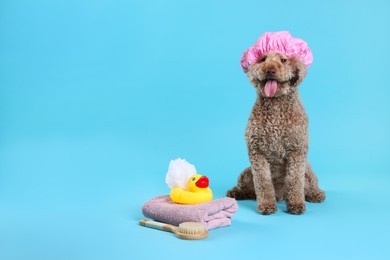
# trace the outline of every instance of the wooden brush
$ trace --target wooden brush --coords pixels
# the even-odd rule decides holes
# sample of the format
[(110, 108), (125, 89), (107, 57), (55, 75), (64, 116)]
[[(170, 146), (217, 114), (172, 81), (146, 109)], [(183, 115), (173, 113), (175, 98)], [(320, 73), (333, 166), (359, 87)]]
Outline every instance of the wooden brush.
[(148, 227), (160, 230), (167, 231), (174, 233), (177, 237), (181, 239), (192, 240), (203, 239), (207, 237), (208, 236), (208, 232), (206, 228), (205, 227), (204, 223), (198, 222), (184, 222), (179, 225), (179, 227), (168, 224), (155, 221), (149, 220), (144, 219), (139, 221), (139, 224), (142, 226)]

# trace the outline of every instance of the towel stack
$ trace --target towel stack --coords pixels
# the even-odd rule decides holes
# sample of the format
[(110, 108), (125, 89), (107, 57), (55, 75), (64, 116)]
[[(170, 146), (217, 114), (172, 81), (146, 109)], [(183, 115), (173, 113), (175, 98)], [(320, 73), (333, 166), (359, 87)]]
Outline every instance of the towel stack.
[(142, 208), (142, 211), (145, 216), (161, 222), (171, 224), (177, 226), (181, 223), (186, 222), (203, 222), (208, 230), (231, 225), (231, 218), (237, 210), (239, 208), (235, 199), (226, 197), (208, 202), (192, 205), (174, 203), (167, 194), (164, 196), (160, 196), (153, 198), (145, 203)]

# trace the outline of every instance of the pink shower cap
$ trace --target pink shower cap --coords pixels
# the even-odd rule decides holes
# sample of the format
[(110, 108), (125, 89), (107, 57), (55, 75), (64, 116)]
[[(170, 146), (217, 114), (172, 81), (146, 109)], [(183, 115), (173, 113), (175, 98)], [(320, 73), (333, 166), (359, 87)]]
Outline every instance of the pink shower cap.
[(302, 61), (307, 68), (309, 68), (313, 60), (312, 53), (307, 43), (301, 39), (297, 38), (293, 38), (288, 31), (282, 31), (280, 32), (267, 32), (260, 36), (256, 43), (247, 49), (243, 54), (240, 62), (243, 70), (247, 72), (250, 65), (256, 62), (265, 54), (269, 52), (276, 52), (281, 53), (287, 56), (295, 57)]

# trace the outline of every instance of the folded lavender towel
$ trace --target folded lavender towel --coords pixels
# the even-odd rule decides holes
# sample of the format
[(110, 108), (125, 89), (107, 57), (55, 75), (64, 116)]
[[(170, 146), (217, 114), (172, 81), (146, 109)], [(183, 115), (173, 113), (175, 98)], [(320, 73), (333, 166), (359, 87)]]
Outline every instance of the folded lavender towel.
[(237, 203), (235, 199), (226, 197), (224, 198), (213, 200), (209, 202), (192, 205), (178, 204), (173, 202), (168, 195), (160, 196), (153, 198), (145, 203), (142, 208), (143, 216), (162, 222), (178, 226), (181, 223), (190, 221), (199, 222), (203, 222), (208, 230), (231, 225), (231, 218), (238, 209)]

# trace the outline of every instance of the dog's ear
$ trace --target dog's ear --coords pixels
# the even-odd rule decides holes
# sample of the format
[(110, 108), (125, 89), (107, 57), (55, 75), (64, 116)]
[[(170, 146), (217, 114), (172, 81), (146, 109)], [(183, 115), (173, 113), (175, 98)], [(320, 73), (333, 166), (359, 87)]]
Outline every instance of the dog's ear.
[(292, 63), (293, 76), (292, 77), (289, 81), (289, 85), (292, 86), (298, 86), (303, 80), (306, 75), (307, 71), (306, 67), (305, 66), (302, 62), (298, 60), (294, 60)]

